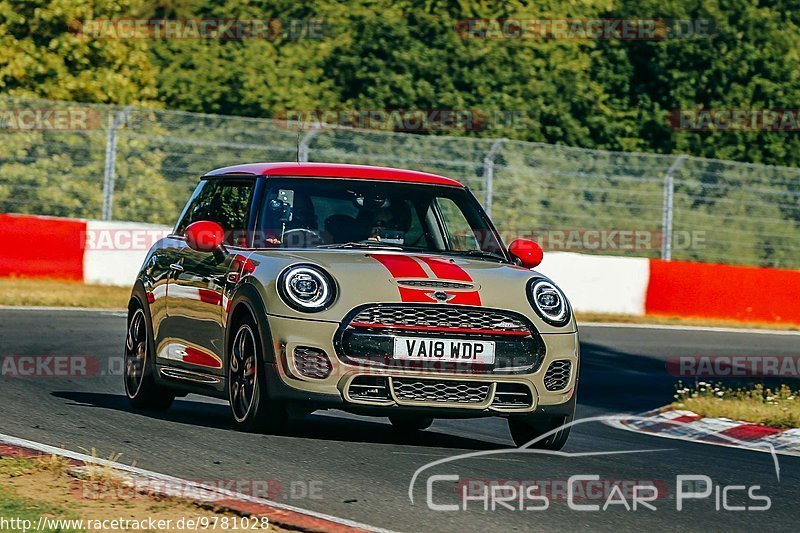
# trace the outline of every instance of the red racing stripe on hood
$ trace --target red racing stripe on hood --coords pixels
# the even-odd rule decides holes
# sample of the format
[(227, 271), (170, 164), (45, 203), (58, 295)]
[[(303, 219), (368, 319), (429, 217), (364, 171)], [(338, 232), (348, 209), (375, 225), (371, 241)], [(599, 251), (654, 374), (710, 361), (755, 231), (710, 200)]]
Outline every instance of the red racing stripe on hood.
[(462, 268), (450, 260), (433, 257), (418, 257), (418, 259), (426, 263), (437, 277), (445, 280), (471, 282), (473, 281), (467, 272)]
[[(389, 254), (368, 254), (386, 267), (394, 278), (425, 278), (449, 281), (472, 282), (472, 278), (463, 268), (449, 260), (443, 258), (408, 256)], [(416, 303), (440, 303), (437, 299), (433, 297), (434, 292), (444, 292), (450, 296), (448, 303), (477, 306), (483, 305), (478, 291), (463, 292), (459, 291), (438, 291), (432, 288), (419, 288), (399, 287), (400, 301)], [(436, 278), (430, 278), (420, 263), (426, 264)]]
[(402, 255), (386, 254), (369, 254), (367, 255), (383, 264), (390, 272), (394, 278), (427, 278), (425, 271), (419, 263), (410, 257)]

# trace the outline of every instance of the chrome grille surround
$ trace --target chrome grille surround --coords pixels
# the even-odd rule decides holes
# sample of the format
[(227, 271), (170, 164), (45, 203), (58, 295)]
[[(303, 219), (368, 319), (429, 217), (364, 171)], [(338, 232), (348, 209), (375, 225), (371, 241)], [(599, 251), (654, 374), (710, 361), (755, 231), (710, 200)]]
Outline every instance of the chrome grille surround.
[(572, 365), (572, 362), (568, 360), (556, 360), (551, 363), (546, 372), (544, 378), (545, 388), (549, 391), (556, 391), (561, 390), (567, 387), (569, 383)]

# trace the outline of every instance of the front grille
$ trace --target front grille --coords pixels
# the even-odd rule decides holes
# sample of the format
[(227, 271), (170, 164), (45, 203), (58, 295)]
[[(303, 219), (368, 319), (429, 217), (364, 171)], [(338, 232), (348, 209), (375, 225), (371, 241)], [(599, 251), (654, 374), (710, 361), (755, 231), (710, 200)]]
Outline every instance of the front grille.
[[(476, 374), (510, 374), (536, 372), (544, 358), (546, 349), (541, 336), (531, 321), (521, 314), (509, 311), (474, 307), (438, 304), (371, 304), (355, 308), (347, 317), (338, 329), (334, 339), (337, 354), (342, 361), (349, 364), (395, 369)], [(464, 340), (477, 339), (495, 342), (495, 360), (493, 364), (463, 363), (448, 360), (420, 361), (398, 359), (394, 357), (394, 341), (399, 336), (411, 336), (422, 339), (443, 338)]]
[(509, 313), (471, 308), (467, 309), (457, 307), (435, 306), (373, 306), (360, 311), (351, 321), (362, 324), (369, 324), (375, 327), (424, 327), (459, 328), (483, 330), (493, 330), (501, 332), (521, 332), (530, 334), (531, 330), (523, 320)]
[(486, 401), (489, 393), (490, 384), (482, 382), (477, 382), (442, 380), (434, 380), (407, 378), (392, 378), (392, 383), (395, 395), (399, 401), (406, 401), (440, 403), (480, 404)]
[(549, 391), (557, 391), (566, 388), (569, 382), (572, 363), (567, 360), (558, 360), (551, 363), (544, 377), (545, 388)]

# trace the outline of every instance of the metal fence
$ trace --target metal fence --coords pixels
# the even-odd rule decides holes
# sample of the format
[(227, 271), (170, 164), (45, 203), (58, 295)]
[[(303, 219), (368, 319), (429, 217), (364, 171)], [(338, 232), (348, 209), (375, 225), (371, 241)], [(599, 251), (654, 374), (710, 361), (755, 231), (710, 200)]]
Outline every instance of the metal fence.
[[(429, 171), (460, 179), (470, 187), (508, 238), (527, 235), (541, 241), (545, 249), (790, 268), (800, 268), (800, 169), (747, 164), (691, 157), (589, 150), (537, 143), (463, 136), (421, 135), (322, 126), (301, 129), (281, 121), (126, 107), (6, 98), (0, 101), (0, 212), (10, 212), (172, 224), (200, 175), (213, 168), (244, 162), (302, 160), (385, 165)], [(70, 113), (78, 115), (77, 122), (63, 118)]]

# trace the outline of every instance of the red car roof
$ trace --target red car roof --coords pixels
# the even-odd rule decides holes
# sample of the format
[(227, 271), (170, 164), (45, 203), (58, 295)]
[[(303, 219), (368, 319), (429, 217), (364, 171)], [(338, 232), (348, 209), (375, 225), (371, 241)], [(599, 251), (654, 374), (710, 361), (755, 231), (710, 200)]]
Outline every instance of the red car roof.
[(342, 178), (369, 179), (462, 187), (461, 183), (453, 179), (434, 174), (417, 171), (384, 167), (342, 164), (281, 162), (282, 163), (259, 163), (239, 165), (221, 168), (209, 172), (204, 176), (215, 176), (240, 174), (264, 176), (303, 176), (327, 178)]

